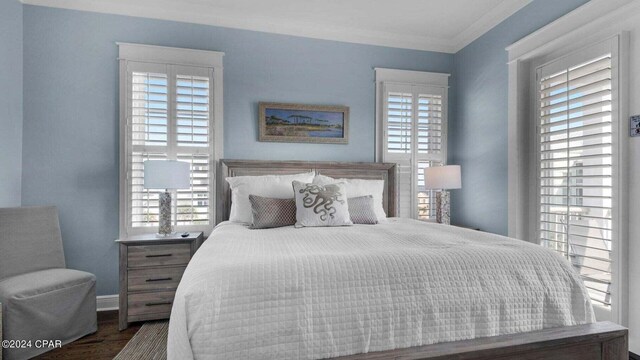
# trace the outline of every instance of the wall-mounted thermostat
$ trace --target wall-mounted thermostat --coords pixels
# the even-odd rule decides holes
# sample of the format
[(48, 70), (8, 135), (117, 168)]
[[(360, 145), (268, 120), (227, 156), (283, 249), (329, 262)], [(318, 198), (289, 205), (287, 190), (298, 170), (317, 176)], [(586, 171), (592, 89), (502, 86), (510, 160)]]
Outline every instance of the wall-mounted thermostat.
[(630, 136), (635, 137), (640, 136), (640, 115), (630, 116)]

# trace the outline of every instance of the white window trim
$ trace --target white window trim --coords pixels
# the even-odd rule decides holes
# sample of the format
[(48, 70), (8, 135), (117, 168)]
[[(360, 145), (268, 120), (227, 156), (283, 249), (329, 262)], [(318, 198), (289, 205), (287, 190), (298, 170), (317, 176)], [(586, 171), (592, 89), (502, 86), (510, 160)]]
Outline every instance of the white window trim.
[[(420, 161), (439, 161), (445, 166), (447, 162), (448, 126), (448, 109), (449, 105), (448, 98), (449, 80), (450, 74), (383, 68), (374, 68), (375, 73), (376, 91), (376, 108), (375, 113), (376, 119), (375, 142), (375, 161), (382, 162), (384, 158), (383, 152), (387, 145), (384, 128), (386, 125), (385, 111), (387, 99), (385, 98), (386, 86), (393, 85), (413, 86), (434, 89), (434, 92), (440, 92), (444, 106), (443, 105), (442, 114), (443, 118), (441, 140), (443, 145), (440, 155), (427, 155)], [(412, 197), (411, 198), (411, 218), (417, 218), (418, 212), (418, 185), (414, 175), (411, 180)], [(417, 167), (418, 159), (414, 155), (412, 167)]]
[[(427, 86), (443, 88), (444, 95), (443, 99), (447, 104), (443, 109), (443, 114), (448, 121), (448, 89), (449, 89), (448, 80), (451, 74), (405, 70), (382, 68), (374, 68), (375, 73), (376, 93), (376, 105), (375, 114), (376, 118), (375, 141), (375, 162), (381, 162), (383, 157), (382, 154), (385, 142), (383, 127), (383, 120), (385, 103), (384, 94), (384, 83), (410, 85)], [(448, 125), (443, 124), (443, 142), (446, 143), (448, 129)], [(443, 156), (446, 163), (447, 156), (446, 147), (443, 147)]]
[[(213, 81), (212, 98), (213, 110), (212, 114), (213, 124), (211, 128), (214, 139), (210, 166), (212, 170), (211, 178), (214, 183), (211, 189), (211, 198), (210, 211), (211, 221), (209, 225), (203, 226), (184, 227), (188, 230), (203, 230), (207, 236), (214, 227), (216, 219), (216, 193), (215, 182), (217, 178), (219, 159), (223, 158), (224, 145), (223, 140), (223, 61), (224, 53), (222, 52), (137, 44), (117, 42), (119, 53), (118, 57), (119, 65), (119, 128), (120, 134), (119, 155), (119, 237), (125, 239), (128, 235), (127, 202), (127, 156), (128, 152), (127, 137), (127, 65), (129, 61), (208, 68), (213, 70)], [(140, 232), (151, 232), (151, 229), (145, 229)]]
[[(612, 209), (613, 213), (612, 224), (612, 247), (616, 247), (610, 253), (614, 264), (618, 263), (620, 256), (617, 244), (621, 241), (620, 230), (624, 225), (621, 220), (620, 189), (621, 183), (620, 179), (622, 167), (620, 161), (622, 157), (620, 140), (626, 139), (627, 130), (625, 126), (626, 121), (620, 117), (620, 110), (619, 91), (620, 87), (619, 70), (619, 36), (615, 36), (569, 53), (561, 52), (538, 57), (530, 62), (533, 73), (530, 82), (530, 93), (536, 95), (530, 96), (531, 102), (532, 130), (535, 135), (533, 151), (527, 161), (535, 168), (532, 177), (530, 196), (529, 219), (529, 238), (539, 242), (540, 236), (539, 220), (540, 212), (540, 190), (539, 186), (540, 178), (540, 133), (536, 125), (539, 126), (540, 100), (536, 97), (539, 90), (538, 79), (536, 75), (537, 69), (547, 66), (553, 66), (566, 61), (587, 61), (603, 55), (611, 49), (612, 93), (612, 113), (613, 119), (618, 119), (618, 123), (612, 127), (613, 153), (612, 159), (613, 163), (612, 172), (614, 183), (612, 198), (613, 204)], [(610, 310), (592, 301), (598, 320), (611, 320)], [(614, 299), (619, 296), (620, 289), (616, 287), (617, 283), (614, 278), (619, 274), (612, 268), (612, 278), (611, 291)], [(573, 66), (577, 63), (569, 63)]]
[[(558, 58), (612, 37), (618, 37), (619, 73), (619, 92), (618, 101), (620, 129), (618, 140), (620, 170), (618, 187), (620, 194), (628, 194), (628, 144), (627, 124), (629, 105), (629, 62), (629, 34), (625, 30), (631, 28), (633, 19), (640, 9), (640, 0), (593, 0), (581, 7), (506, 48), (509, 57), (508, 68), (509, 77), (508, 86), (508, 236), (531, 241), (532, 227), (532, 214), (536, 214), (535, 199), (535, 165), (530, 156), (535, 150), (535, 143), (531, 137), (535, 132), (533, 97), (534, 91), (535, 67), (541, 63), (541, 59)], [(613, 299), (610, 313), (595, 305), (597, 320), (610, 320), (627, 326), (628, 318), (628, 240), (629, 229), (627, 196), (621, 195), (615, 205), (618, 213), (618, 240), (613, 249), (612, 293), (617, 294)]]

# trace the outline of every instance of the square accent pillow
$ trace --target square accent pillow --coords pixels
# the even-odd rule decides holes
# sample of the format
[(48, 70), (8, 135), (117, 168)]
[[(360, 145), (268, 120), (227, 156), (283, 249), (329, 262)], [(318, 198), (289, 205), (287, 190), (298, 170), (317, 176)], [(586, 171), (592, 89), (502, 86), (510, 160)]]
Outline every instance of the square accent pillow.
[(305, 183), (297, 181), (292, 182), (295, 195), (296, 211), (296, 227), (342, 226), (351, 225), (353, 224), (350, 218), (348, 207), (346, 188), (344, 183), (329, 184), (325, 186), (311, 183)]
[(294, 198), (288, 199), (269, 198), (253, 195), (249, 195), (249, 199), (251, 203), (252, 211), (252, 217), (253, 221), (250, 227), (252, 229), (261, 229), (281, 227), (294, 225), (296, 221), (296, 206)]
[(374, 199), (372, 195), (368, 195), (366, 196), (356, 197), (348, 199), (348, 208), (350, 216), (351, 221), (355, 224), (377, 224), (378, 220), (374, 205)]

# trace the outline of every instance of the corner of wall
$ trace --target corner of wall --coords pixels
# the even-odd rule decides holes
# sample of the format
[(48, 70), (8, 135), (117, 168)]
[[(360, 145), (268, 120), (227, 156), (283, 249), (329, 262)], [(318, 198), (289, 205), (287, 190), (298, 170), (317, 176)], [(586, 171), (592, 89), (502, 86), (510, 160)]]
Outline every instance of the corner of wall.
[(22, 168), (22, 142), (23, 120), (23, 4), (17, 0), (9, 0), (0, 2), (0, 47), (4, 52), (0, 60), (0, 77), (2, 81), (0, 85), (0, 170), (0, 207), (21, 206)]

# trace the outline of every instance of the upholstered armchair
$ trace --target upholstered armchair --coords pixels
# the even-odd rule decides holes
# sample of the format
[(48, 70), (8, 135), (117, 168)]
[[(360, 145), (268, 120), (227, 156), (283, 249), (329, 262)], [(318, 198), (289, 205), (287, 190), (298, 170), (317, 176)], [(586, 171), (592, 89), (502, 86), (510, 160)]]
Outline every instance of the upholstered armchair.
[(95, 287), (95, 275), (66, 268), (57, 209), (53, 207), (22, 207), (20, 208), (0, 208), (0, 302), (3, 308), (3, 336), (5, 340), (32, 340), (32, 346), (22, 349), (4, 349), (4, 360), (27, 359), (52, 349), (46, 348), (37, 349), (35, 345), (35, 340), (61, 340), (63, 345), (97, 330), (97, 321)]

